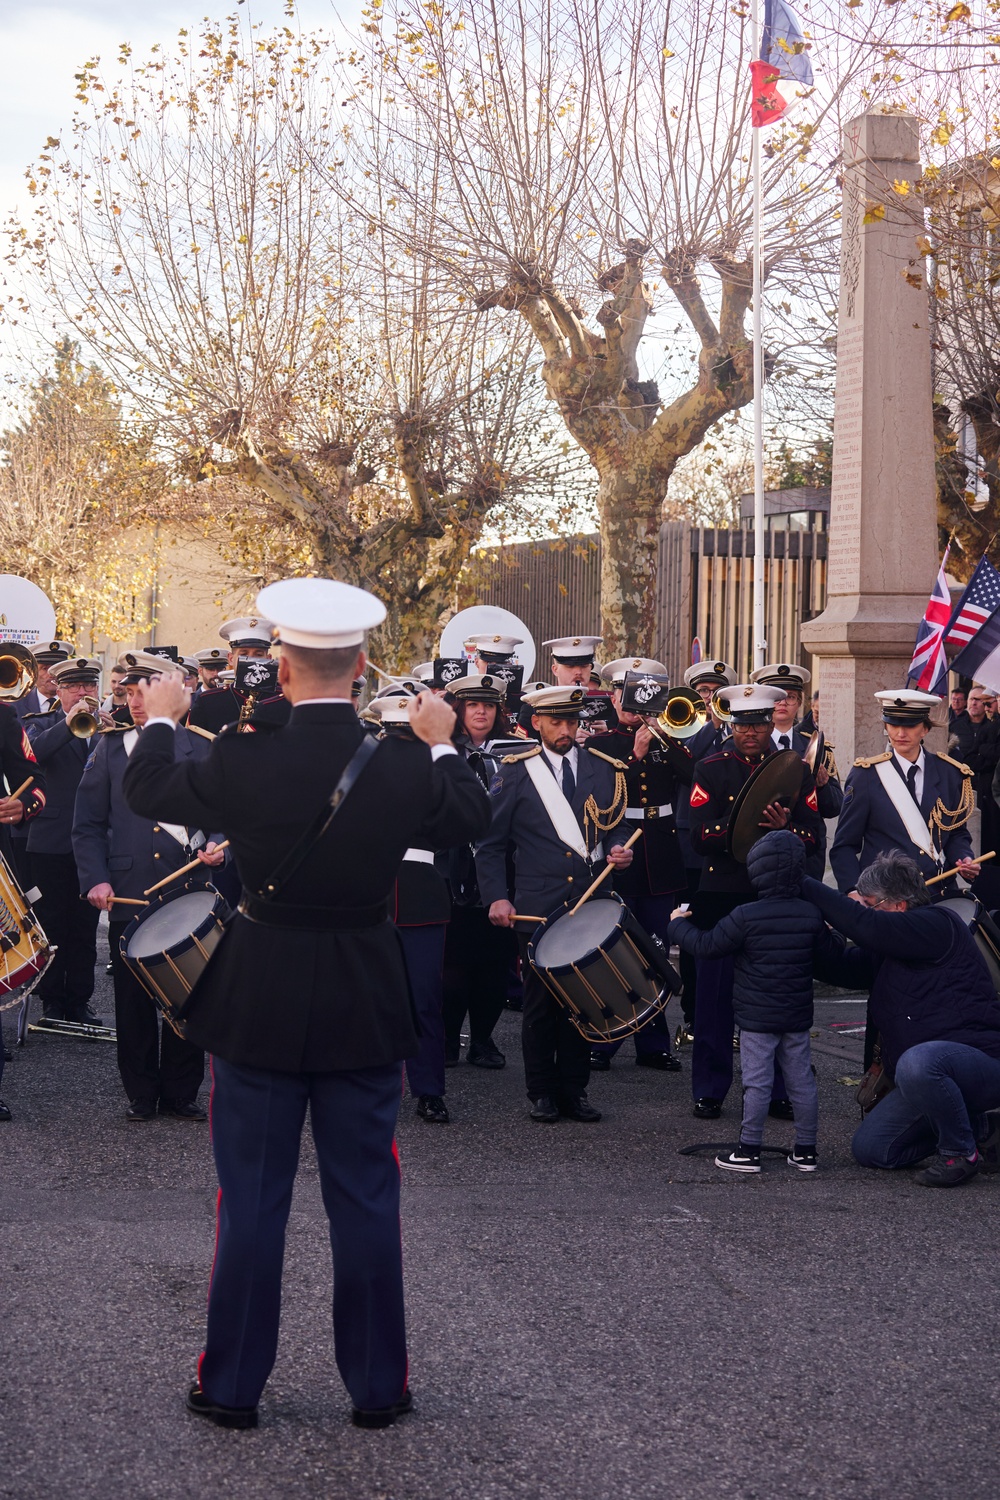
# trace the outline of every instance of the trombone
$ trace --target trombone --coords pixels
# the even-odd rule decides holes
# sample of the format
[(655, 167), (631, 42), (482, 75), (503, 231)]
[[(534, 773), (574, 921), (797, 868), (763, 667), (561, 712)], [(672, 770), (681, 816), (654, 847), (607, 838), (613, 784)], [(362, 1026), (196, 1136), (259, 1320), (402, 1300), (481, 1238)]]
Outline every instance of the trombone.
[(683, 741), (696, 735), (707, 724), (709, 711), (699, 694), (685, 687), (676, 689), (668, 698), (666, 706), (658, 715), (645, 718), (646, 725), (661, 744), (668, 748), (670, 740)]

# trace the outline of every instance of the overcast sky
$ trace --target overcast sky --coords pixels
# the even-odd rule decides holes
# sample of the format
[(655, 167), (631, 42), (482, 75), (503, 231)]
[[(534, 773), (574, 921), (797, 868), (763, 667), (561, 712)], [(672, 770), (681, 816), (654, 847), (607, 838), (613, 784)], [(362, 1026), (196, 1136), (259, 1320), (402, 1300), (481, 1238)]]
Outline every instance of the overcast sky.
[[(130, 41), (135, 57), (143, 57), (152, 43), (169, 44), (182, 26), (193, 30), (207, 13), (217, 20), (236, 8), (235, 0), (210, 5), (203, 0), (75, 0), (64, 5), (47, 4), (42, 0), (0, 0), (0, 54), (4, 59), (4, 80), (0, 98), (0, 219), (24, 201), (24, 171), (50, 134), (59, 136), (68, 128), (74, 108), (74, 76), (83, 62), (97, 55), (113, 65), (120, 41)], [(332, 27), (335, 15), (330, 0), (300, 0), (299, 13), (303, 27)], [(265, 24), (285, 24), (283, 0), (253, 0), (239, 8)], [(338, 7), (344, 15), (356, 10), (355, 0)]]

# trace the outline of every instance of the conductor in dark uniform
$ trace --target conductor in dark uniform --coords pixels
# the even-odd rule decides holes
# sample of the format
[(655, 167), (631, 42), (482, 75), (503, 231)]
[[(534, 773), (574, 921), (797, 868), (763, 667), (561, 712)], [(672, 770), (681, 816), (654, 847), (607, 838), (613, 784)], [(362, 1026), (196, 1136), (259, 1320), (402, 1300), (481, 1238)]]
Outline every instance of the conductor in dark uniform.
[[(764, 685), (738, 684), (719, 690), (719, 700), (731, 715), (731, 738), (724, 748), (697, 762), (690, 794), (692, 846), (704, 859), (699, 888), (692, 904), (692, 919), (697, 927), (707, 929), (739, 906), (756, 898), (745, 866), (728, 852), (730, 818), (735, 799), (755, 769), (770, 755), (773, 705), (782, 695), (781, 690)], [(698, 1007), (692, 1055), (692, 1088), (696, 1118), (718, 1119), (733, 1078), (733, 964), (731, 959), (698, 959)], [(786, 828), (800, 838), (808, 855), (819, 847), (820, 823), (811, 776), (806, 775), (799, 798), (790, 810), (774, 801), (765, 809), (761, 829)], [(779, 1081), (771, 1111), (788, 1118), (788, 1107)]]
[[(915, 859), (926, 879), (954, 866), (970, 881), (978, 874), (968, 823), (976, 802), (971, 768), (941, 752), (926, 751), (923, 742), (931, 726), (930, 712), (943, 701), (934, 695), (909, 688), (876, 692), (890, 748), (882, 754), (858, 758), (849, 774), (844, 788), (844, 803), (829, 858), (840, 891), (854, 890), (860, 870), (867, 868), (879, 854), (895, 848)], [(954, 884), (950, 890), (938, 886), (938, 895), (956, 894)]]
[[(504, 756), (489, 789), (494, 814), (489, 832), (476, 849), (478, 887), (492, 923), (501, 927), (514, 927), (518, 908), (531, 915), (546, 916), (570, 898), (581, 895), (608, 861), (621, 871), (632, 863), (633, 851), (624, 849), (615, 831), (626, 811), (625, 764), (605, 755), (592, 744), (579, 749), (576, 736), (585, 686), (553, 686), (524, 694), (540, 744), (521, 753)], [(590, 1073), (590, 1046), (527, 961), (531, 928), (519, 931), (524, 981), (522, 1044), (531, 1120), (553, 1124), (562, 1116), (587, 1123), (599, 1121), (600, 1113), (585, 1096)], [(508, 900), (507, 843), (514, 845), (515, 901)]]
[[(188, 720), (189, 726), (215, 735), (228, 725), (237, 723), (251, 709), (249, 723), (255, 730), (262, 726), (270, 728), (279, 727), (289, 720), (291, 706), (281, 692), (256, 695), (253, 704), (248, 703), (249, 694), (228, 683), (210, 686), (206, 684), (205, 689), (194, 696)], [(273, 636), (273, 622), (260, 616), (237, 617), (224, 623), (218, 633), (228, 644), (228, 653), (222, 665), (233, 671), (240, 659), (265, 659), (269, 657)], [(204, 669), (206, 652), (198, 652), (197, 656)]]
[[(287, 725), (267, 734), (221, 734), (202, 762), (176, 760), (174, 724), (186, 713), (189, 696), (171, 677), (150, 687), (151, 721), (127, 771), (127, 794), (137, 814), (219, 825), (230, 839), (244, 890), (238, 915), (187, 1005), (188, 1035), (213, 1054), (212, 1141), (220, 1185), (217, 1250), (210, 1283), (206, 1345), (188, 1401), (190, 1410), (226, 1427), (251, 1427), (276, 1354), (284, 1241), (305, 1118), (309, 1111), (333, 1247), (335, 1354), (360, 1426), (387, 1426), (409, 1408), (399, 1216), (399, 1165), (393, 1142), (402, 1089), (402, 1063), (418, 1048), (403, 954), (387, 908), (402, 857), (418, 836), (443, 843), (480, 838), (489, 826), (489, 798), (450, 744), (454, 711), (430, 693), (421, 694), (409, 717), (417, 741), (367, 739), (351, 702), (352, 680), (365, 672), (364, 635), (386, 615), (373, 595), (328, 579), (296, 579), (263, 589), (257, 607), (274, 619), (281, 645), (280, 680), (293, 711)], [(348, 765), (356, 784), (338, 792), (335, 817), (323, 837), (314, 840)]]
[[(602, 669), (603, 682), (613, 690), (613, 704), (618, 720), (617, 727), (595, 741), (597, 748), (627, 764), (625, 824), (644, 829), (631, 866), (615, 875), (614, 885), (645, 930), (660, 937), (666, 944), (671, 912), (687, 889), (687, 876), (674, 813), (682, 800), (686, 804), (694, 763), (681, 740), (658, 737), (639, 713), (623, 708), (622, 694), (625, 683), (646, 680), (647, 690), (655, 693), (669, 684), (665, 666), (654, 660), (636, 657), (612, 661)], [(667, 1071), (680, 1071), (680, 1064), (671, 1052), (669, 1024), (662, 1010), (634, 1035), (636, 1065)], [(591, 1069), (605, 1071), (621, 1045), (620, 1041), (592, 1047)]]
[[(133, 725), (98, 735), (76, 790), (72, 838), (80, 892), (93, 909), (109, 913), (109, 944), (114, 986), (118, 1068), (129, 1103), (125, 1118), (132, 1123), (150, 1122), (159, 1114), (199, 1122), (207, 1118), (196, 1097), (204, 1076), (203, 1050), (180, 1037), (160, 1016), (155, 1003), (121, 957), (120, 940), (146, 890), (196, 857), (207, 866), (220, 866), (225, 856), (213, 847), (220, 840), (199, 825), (186, 826), (135, 813), (124, 797), (123, 777), (146, 724), (145, 692), (158, 675), (167, 673), (182, 683), (181, 672), (166, 658), (135, 650), (120, 657)], [(209, 751), (209, 741), (182, 729), (177, 745), (177, 755), (192, 763)]]

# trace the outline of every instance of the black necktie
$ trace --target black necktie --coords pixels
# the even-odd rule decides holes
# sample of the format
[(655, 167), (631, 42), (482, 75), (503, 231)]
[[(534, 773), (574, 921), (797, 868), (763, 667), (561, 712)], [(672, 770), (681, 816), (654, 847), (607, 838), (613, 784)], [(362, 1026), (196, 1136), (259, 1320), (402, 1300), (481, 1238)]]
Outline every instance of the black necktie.
[(786, 733), (779, 736), (779, 742), (781, 750), (788, 750), (790, 747), (790, 742), (789, 737)]
[(563, 758), (562, 769), (562, 775), (561, 780), (563, 793), (567, 800), (571, 801), (575, 791), (576, 784), (571, 765), (568, 756)]
[(912, 764), (906, 774), (906, 778), (909, 789), (915, 803), (919, 806), (919, 800), (916, 787), (918, 771), (918, 765)]

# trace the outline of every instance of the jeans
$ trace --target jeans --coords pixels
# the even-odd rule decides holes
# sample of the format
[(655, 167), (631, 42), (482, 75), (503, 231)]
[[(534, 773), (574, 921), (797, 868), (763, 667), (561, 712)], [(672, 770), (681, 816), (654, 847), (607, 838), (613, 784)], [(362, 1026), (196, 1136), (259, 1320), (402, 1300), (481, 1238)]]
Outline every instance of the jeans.
[(933, 1041), (918, 1044), (905, 1051), (896, 1066), (895, 1087), (866, 1117), (853, 1136), (852, 1151), (860, 1165), (890, 1169), (912, 1165), (936, 1151), (945, 1156), (973, 1156), (977, 1141), (987, 1134), (984, 1112), (1000, 1105), (1000, 1060), (964, 1043)]
[(741, 1030), (740, 1053), (743, 1088), (743, 1117), (740, 1139), (747, 1145), (760, 1145), (772, 1095), (776, 1063), (780, 1066), (786, 1090), (794, 1109), (796, 1145), (815, 1147), (817, 1137), (818, 1099), (816, 1080), (812, 1071), (809, 1035), (808, 1031), (789, 1033), (766, 1033)]

